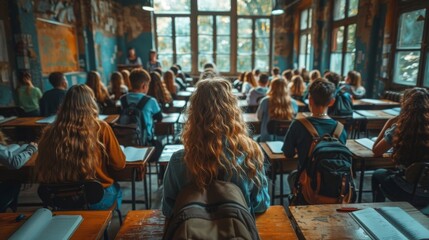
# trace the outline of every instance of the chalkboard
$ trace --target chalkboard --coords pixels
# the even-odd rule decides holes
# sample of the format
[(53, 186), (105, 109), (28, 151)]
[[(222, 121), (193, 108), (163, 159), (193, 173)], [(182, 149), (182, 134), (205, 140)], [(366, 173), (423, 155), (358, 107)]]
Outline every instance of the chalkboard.
[(72, 72), (79, 71), (78, 54), (77, 39), (75, 30), (73, 26), (38, 18), (36, 22), (36, 26), (37, 30), (42, 72), (46, 74), (57, 71), (62, 72)]

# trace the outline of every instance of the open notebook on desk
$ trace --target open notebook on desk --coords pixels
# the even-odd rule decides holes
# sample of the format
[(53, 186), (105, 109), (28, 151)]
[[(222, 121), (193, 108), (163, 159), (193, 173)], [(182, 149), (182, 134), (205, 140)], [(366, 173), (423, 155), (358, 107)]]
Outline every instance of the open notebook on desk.
[(350, 213), (352, 217), (373, 239), (380, 240), (386, 239), (405, 240), (429, 239), (429, 230), (402, 209), (398, 207), (383, 207), (379, 208), (368, 208)]
[(82, 215), (60, 215), (54, 216), (50, 210), (45, 208), (41, 208), (36, 211), (8, 240), (22, 240), (20, 239), (33, 240), (39, 239), (48, 240), (65, 240), (70, 238), (83, 220)]
[(3, 123), (4, 123), (17, 118), (17, 116), (5, 117), (1, 115), (0, 116), (0, 124)]
[(369, 117), (374, 117), (377, 115), (375, 114), (374, 114), (365, 110), (356, 110), (355, 112), (362, 116)]
[(283, 153), (282, 150), (283, 142), (279, 141), (270, 141), (266, 142), (266, 143), (270, 149), (273, 154), (279, 154)]
[[(356, 141), (356, 142), (370, 150), (374, 149), (373, 148), (373, 144), (374, 146), (375, 140), (378, 138), (374, 137), (376, 138), (368, 139), (370, 138), (363, 138), (354, 140)], [(393, 149), (391, 149), (386, 152), (391, 153), (392, 153)]]
[[(36, 123), (43, 124), (50, 124), (54, 122), (56, 118), (56, 115), (53, 115), (39, 120), (37, 121), (36, 122)], [(101, 120), (105, 120), (108, 116), (109, 115), (105, 115), (99, 114), (98, 118)]]
[(182, 149), (184, 149), (184, 145), (180, 144), (176, 144), (178, 145), (166, 145), (163, 150), (159, 160), (159, 162), (169, 162), (173, 153)]
[(125, 155), (127, 163), (128, 162), (143, 161), (145, 158), (147, 153), (147, 149), (149, 148), (143, 148), (133, 147), (131, 146), (125, 147), (121, 145), (120, 147)]

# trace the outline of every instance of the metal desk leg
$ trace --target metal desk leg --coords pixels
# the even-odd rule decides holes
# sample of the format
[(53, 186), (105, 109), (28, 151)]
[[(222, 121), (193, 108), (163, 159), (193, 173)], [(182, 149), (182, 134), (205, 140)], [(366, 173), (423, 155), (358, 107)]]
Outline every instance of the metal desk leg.
[(146, 172), (145, 175), (143, 179), (144, 191), (145, 197), (145, 201), (146, 209), (150, 209), (151, 205), (150, 207), (150, 198), (148, 194), (148, 189), (146, 177), (147, 177)]
[(280, 203), (283, 207), (283, 199), (284, 195), (283, 191), (284, 185), (283, 187), (284, 183), (284, 179), (283, 172), (282, 161), (279, 161), (280, 173)]
[(272, 187), (271, 201), (271, 205), (274, 205), (275, 194), (275, 190), (276, 174), (275, 169), (276, 162), (274, 162), (270, 167), (271, 169), (271, 173)]
[(359, 185), (358, 202), (359, 203), (363, 202), (362, 201), (363, 184), (364, 180), (365, 166), (365, 161), (364, 159), (360, 159), (361, 163), (361, 167), (360, 170), (361, 172)]
[(136, 210), (136, 204), (135, 187), (136, 171), (137, 171), (136, 168), (133, 168), (132, 171), (132, 178), (131, 182), (132, 186), (132, 210)]

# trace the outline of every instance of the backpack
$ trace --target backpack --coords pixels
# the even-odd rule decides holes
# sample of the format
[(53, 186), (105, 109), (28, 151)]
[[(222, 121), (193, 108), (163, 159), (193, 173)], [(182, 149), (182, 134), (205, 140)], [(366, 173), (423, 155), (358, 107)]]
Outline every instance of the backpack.
[(240, 188), (232, 183), (218, 180), (214, 180), (211, 184), (201, 191), (192, 183), (183, 188), (176, 199), (172, 217), (169, 220), (166, 226), (163, 239), (253, 239), (259, 239), (254, 216), (249, 211), (246, 201)]
[(332, 116), (352, 116), (353, 114), (353, 104), (351, 98), (344, 93), (340, 90), (338, 90), (335, 97), (335, 102), (333, 106), (328, 109), (328, 114)]
[(295, 195), (297, 198), (295, 203), (319, 204), (340, 203), (347, 203), (354, 202), (355, 195), (355, 191), (352, 168), (352, 152), (344, 145), (338, 139), (343, 129), (343, 125), (338, 122), (332, 136), (328, 134), (319, 137), (315, 128), (305, 117), (297, 120), (299, 120), (313, 137), (313, 141), (309, 150), (308, 156), (305, 163), (298, 173), (297, 180), (295, 183)]
[(114, 132), (118, 141), (121, 145), (130, 146), (146, 146), (148, 143), (148, 136), (147, 132), (146, 125), (142, 112), (142, 110), (150, 98), (150, 97), (144, 95), (137, 104), (135, 103), (129, 104), (125, 96), (120, 99), (122, 108), (119, 118), (115, 125), (113, 127)]

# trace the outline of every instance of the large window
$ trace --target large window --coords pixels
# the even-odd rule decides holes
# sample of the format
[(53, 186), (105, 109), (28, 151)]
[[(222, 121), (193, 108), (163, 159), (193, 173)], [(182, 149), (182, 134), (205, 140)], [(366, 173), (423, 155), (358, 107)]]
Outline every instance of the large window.
[(202, 68), (205, 63), (212, 62), (216, 64), (219, 71), (226, 74), (247, 71), (257, 68), (263, 71), (269, 71), (271, 62), (271, 19), (268, 15), (272, 12), (271, 1), (261, 0), (228, 0), (215, 2), (208, 0), (155, 0), (156, 42), (159, 58), (165, 69), (175, 63), (180, 64), (185, 71), (197, 74)]
[(312, 65), (310, 59), (311, 46), (312, 46), (311, 42), (312, 20), (312, 12), (311, 8), (309, 8), (302, 11), (301, 10), (300, 17), (300, 23), (299, 46), (299, 54), (298, 62), (299, 60), (298, 67), (301, 68), (312, 69)]
[(356, 25), (359, 1), (357, 0), (334, 0), (333, 21), (333, 25), (331, 47), (330, 69), (342, 75), (346, 75), (348, 71), (355, 69), (356, 47)]

